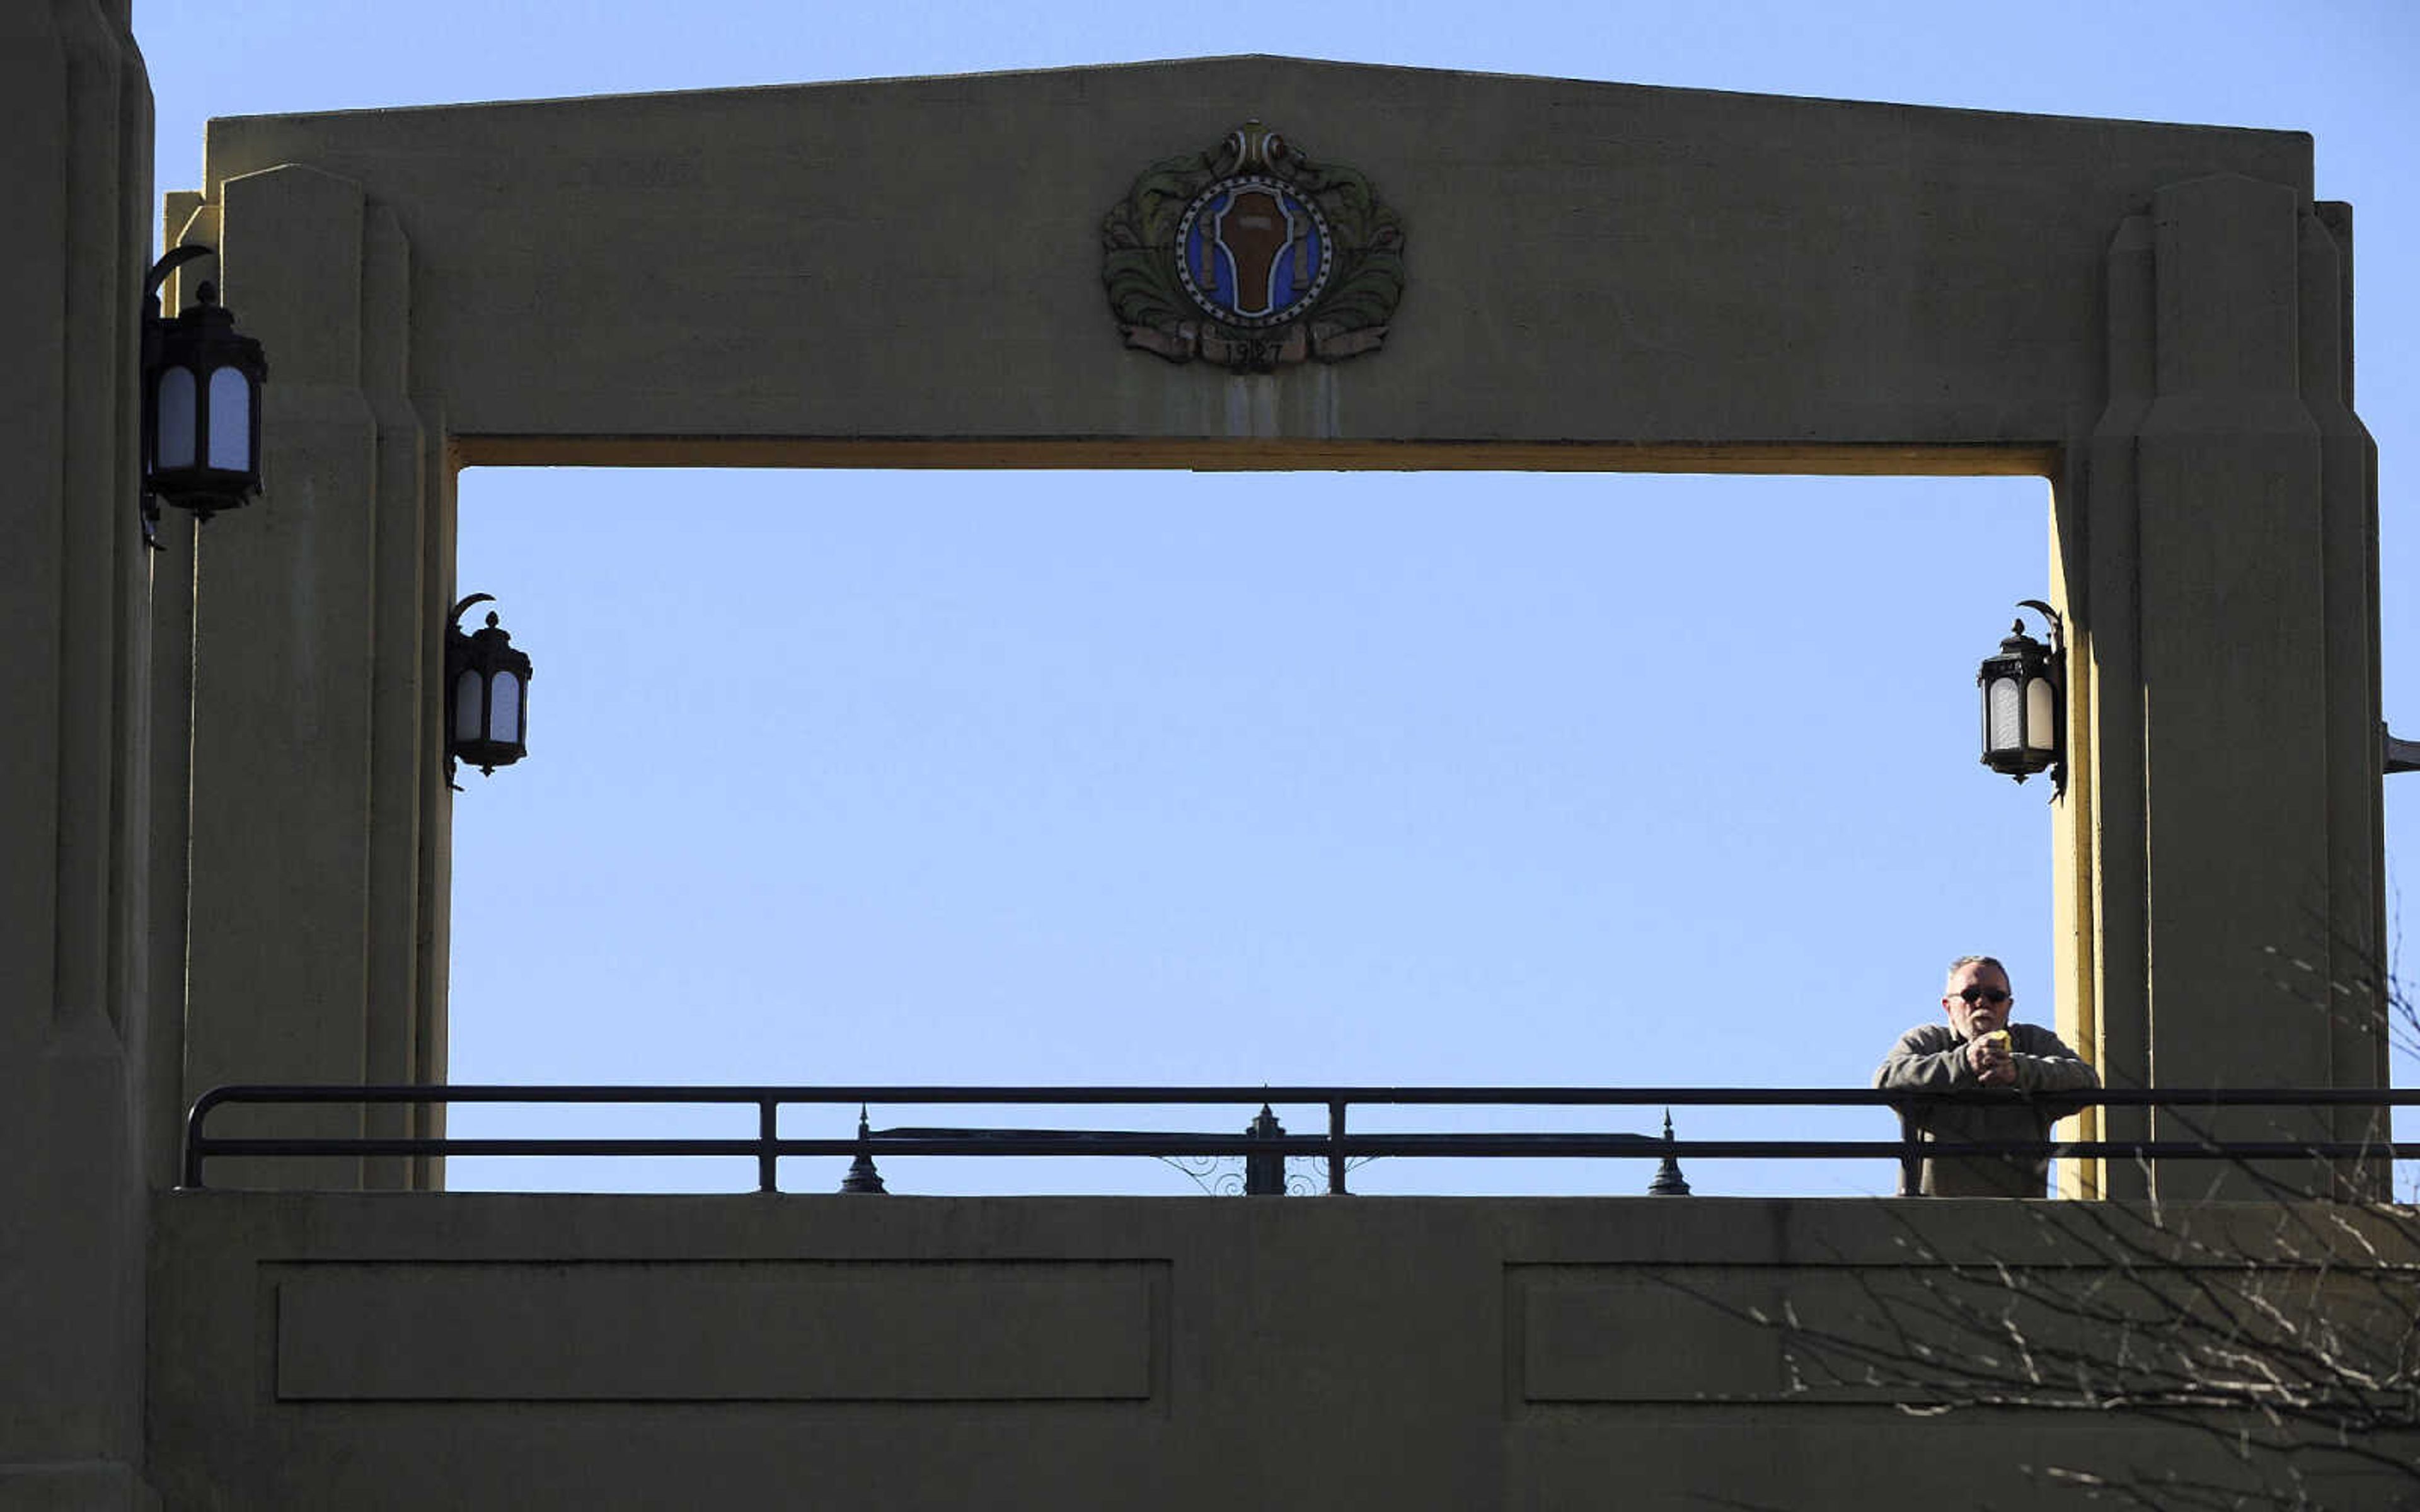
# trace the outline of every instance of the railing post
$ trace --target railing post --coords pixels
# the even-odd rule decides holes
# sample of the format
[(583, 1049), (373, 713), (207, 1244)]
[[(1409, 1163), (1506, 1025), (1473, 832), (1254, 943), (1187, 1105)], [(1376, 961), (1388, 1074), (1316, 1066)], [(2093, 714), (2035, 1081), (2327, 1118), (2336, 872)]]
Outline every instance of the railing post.
[(1900, 1188), (1902, 1196), (1923, 1196), (1922, 1178), (1923, 1160), (1919, 1128), (1916, 1119), (1908, 1110), (1901, 1108), (1897, 1111), (1900, 1125), (1903, 1149), (1900, 1158)]
[(1348, 1195), (1345, 1181), (1346, 1166), (1342, 1142), (1346, 1132), (1347, 1102), (1339, 1098), (1329, 1103), (1328, 1195)]
[(758, 1191), (764, 1193), (778, 1192), (776, 1142), (778, 1120), (778, 1103), (774, 1099), (767, 1098), (759, 1102), (759, 1119)]
[(211, 1088), (195, 1101), (187, 1115), (184, 1134), (182, 1185), (193, 1190), (204, 1187), (203, 1173), (202, 1124), (209, 1109), (217, 1100), (217, 1088)]

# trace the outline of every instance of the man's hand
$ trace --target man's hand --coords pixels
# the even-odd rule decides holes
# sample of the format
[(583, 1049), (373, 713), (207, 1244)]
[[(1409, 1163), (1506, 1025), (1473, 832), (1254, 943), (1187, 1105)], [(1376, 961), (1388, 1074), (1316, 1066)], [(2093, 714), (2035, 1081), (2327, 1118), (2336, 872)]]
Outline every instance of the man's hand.
[(2017, 1075), (2005, 1030), (1979, 1036), (1968, 1041), (1966, 1051), (1968, 1062), (1981, 1084), (1988, 1086), (2009, 1086), (2016, 1084)]

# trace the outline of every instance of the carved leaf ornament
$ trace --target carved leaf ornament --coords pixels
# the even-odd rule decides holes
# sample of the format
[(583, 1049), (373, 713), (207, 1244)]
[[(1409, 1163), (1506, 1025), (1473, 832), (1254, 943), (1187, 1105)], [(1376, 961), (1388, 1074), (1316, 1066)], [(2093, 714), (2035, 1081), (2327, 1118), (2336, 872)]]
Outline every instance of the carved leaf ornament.
[(1199, 358), (1240, 372), (1263, 372), (1313, 359), (1334, 363), (1381, 347), (1404, 287), (1404, 231), (1398, 215), (1378, 200), (1366, 177), (1347, 166), (1313, 162), (1261, 122), (1249, 120), (1211, 150), (1165, 159), (1146, 169), (1103, 222), (1105, 287), (1126, 344), (1180, 363)]

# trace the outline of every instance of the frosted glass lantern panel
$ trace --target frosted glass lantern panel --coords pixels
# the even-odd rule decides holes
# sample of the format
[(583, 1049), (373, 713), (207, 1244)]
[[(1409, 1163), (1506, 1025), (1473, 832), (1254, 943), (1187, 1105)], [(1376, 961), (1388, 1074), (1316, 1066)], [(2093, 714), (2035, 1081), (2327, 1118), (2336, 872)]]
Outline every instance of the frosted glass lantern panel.
[(454, 722), (455, 739), (458, 742), (475, 741), (483, 738), (482, 679), (473, 672), (466, 672), (457, 678), (454, 692)]
[(496, 672), (493, 681), (491, 739), (503, 743), (518, 743), (520, 737), (520, 685), (516, 675), (507, 671)]
[(238, 472), (250, 471), (250, 389), (240, 370), (223, 365), (212, 373), (209, 388), (209, 468)]
[(2028, 682), (2026, 687), (2026, 744), (2031, 750), (2047, 753), (2053, 749), (2055, 726), (2053, 685), (2045, 678), (2035, 678)]
[(158, 378), (154, 466), (167, 470), (192, 467), (195, 459), (196, 385), (193, 373), (183, 367), (169, 367)]
[(2019, 738), (2020, 687), (2015, 678), (1997, 678), (1989, 685), (1986, 697), (1986, 744), (1988, 748), (1996, 752), (2017, 748)]

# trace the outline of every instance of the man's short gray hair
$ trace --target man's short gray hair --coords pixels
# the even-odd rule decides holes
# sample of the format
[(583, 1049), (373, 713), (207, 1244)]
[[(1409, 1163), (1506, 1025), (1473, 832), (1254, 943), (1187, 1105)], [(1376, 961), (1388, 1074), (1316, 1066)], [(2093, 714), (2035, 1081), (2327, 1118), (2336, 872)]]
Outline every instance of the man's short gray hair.
[(1970, 965), (1979, 965), (1988, 966), (1997, 971), (2013, 985), (2012, 980), (2003, 963), (1993, 956), (1979, 954), (1971, 954), (1959, 956), (1949, 963), (1946, 977), (1955, 977), (1962, 969)]

